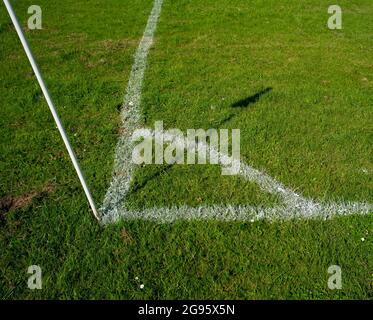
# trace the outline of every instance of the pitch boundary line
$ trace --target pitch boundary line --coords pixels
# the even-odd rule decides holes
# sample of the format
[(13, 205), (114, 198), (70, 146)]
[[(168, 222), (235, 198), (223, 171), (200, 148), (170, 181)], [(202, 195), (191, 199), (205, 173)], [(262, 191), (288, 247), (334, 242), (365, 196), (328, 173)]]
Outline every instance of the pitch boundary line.
[[(112, 181), (100, 209), (102, 223), (115, 222), (122, 218), (128, 220), (143, 219), (161, 222), (172, 222), (176, 220), (211, 219), (226, 221), (253, 221), (261, 219), (323, 218), (327, 219), (337, 215), (360, 214), (370, 214), (373, 210), (373, 206), (368, 203), (349, 202), (341, 203), (330, 203), (322, 204), (301, 196), (266, 174), (241, 161), (239, 175), (249, 181), (257, 183), (264, 192), (279, 195), (284, 204), (269, 208), (246, 206), (216, 205), (195, 207), (185, 206), (177, 207), (151, 208), (143, 210), (132, 210), (125, 207), (125, 199), (129, 191), (134, 171), (136, 167), (132, 161), (132, 134), (136, 129), (140, 129), (140, 109), (142, 85), (146, 68), (149, 50), (153, 43), (154, 35), (164, 0), (155, 0), (142, 38), (136, 52), (121, 113), (122, 127), (122, 133), (117, 144)], [(227, 156), (218, 152), (209, 146), (204, 145), (222, 159), (221, 164), (224, 167), (224, 160)], [(177, 141), (178, 137), (168, 135), (167, 139)]]

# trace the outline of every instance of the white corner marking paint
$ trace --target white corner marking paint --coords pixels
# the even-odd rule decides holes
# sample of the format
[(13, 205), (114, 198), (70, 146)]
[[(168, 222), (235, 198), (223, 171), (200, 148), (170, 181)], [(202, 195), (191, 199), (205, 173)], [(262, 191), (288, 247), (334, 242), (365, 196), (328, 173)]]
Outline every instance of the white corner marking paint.
[[(142, 38), (136, 53), (121, 114), (122, 124), (122, 133), (117, 145), (112, 181), (100, 209), (103, 223), (115, 222), (121, 219), (129, 220), (138, 219), (144, 219), (163, 223), (167, 223), (179, 220), (188, 220), (199, 219), (203, 220), (214, 219), (225, 221), (254, 221), (262, 219), (276, 220), (297, 219), (313, 219), (317, 218), (328, 219), (338, 215), (361, 214), (368, 214), (373, 212), (373, 204), (348, 202), (340, 203), (319, 203), (311, 199), (307, 199), (289, 189), (271, 177), (241, 161), (239, 175), (248, 181), (255, 182), (262, 191), (278, 195), (283, 203), (270, 208), (247, 206), (218, 205), (194, 207), (186, 206), (176, 207), (151, 208), (143, 210), (131, 210), (126, 208), (125, 201), (129, 191), (135, 168), (132, 159), (132, 153), (133, 147), (132, 134), (136, 129), (141, 129), (140, 116), (141, 93), (148, 54), (153, 42), (154, 34), (161, 11), (163, 0), (155, 0)], [(224, 160), (227, 156), (212, 148), (212, 152), (221, 159), (221, 167), (230, 162)], [(178, 136), (170, 136), (165, 139), (177, 140)], [(154, 132), (150, 130), (146, 130), (153, 136)], [(194, 146), (189, 144), (188, 148)], [(210, 149), (209, 145), (205, 146)]]

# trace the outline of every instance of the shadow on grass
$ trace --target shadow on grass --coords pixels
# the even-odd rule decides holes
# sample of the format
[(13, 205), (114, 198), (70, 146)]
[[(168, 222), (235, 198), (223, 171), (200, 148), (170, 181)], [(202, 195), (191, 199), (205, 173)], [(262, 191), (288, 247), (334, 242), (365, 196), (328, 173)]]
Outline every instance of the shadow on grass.
[[(172, 168), (173, 164), (169, 165), (163, 166), (157, 170), (147, 177), (146, 177), (140, 182), (134, 184), (134, 185), (128, 193), (132, 194), (141, 189), (145, 187), (148, 182), (160, 176), (167, 171)], [(231, 107), (234, 108), (245, 108), (252, 104), (256, 103), (263, 95), (273, 90), (270, 86), (253, 95), (247, 97), (232, 104)], [(238, 114), (236, 113), (232, 113), (218, 123), (218, 127), (230, 120)], [(119, 111), (122, 105), (118, 105), (117, 110)]]
[[(273, 90), (271, 87), (269, 87), (262, 90), (255, 94), (235, 102), (231, 105), (231, 108), (238, 109), (242, 109), (246, 108), (255, 103), (264, 95)], [(224, 124), (229, 121), (233, 118), (239, 114), (237, 112), (229, 114), (226, 118), (225, 118), (221, 120), (217, 123), (216, 124), (217, 127), (221, 127)]]
[(247, 97), (232, 104), (231, 107), (234, 108), (245, 108), (252, 104), (256, 103), (263, 95), (273, 90), (271, 89), (273, 88), (269, 87), (253, 95)]
[(165, 166), (164, 165), (148, 176), (143, 179), (143, 180), (139, 182), (134, 184), (132, 188), (130, 189), (129, 194), (132, 194), (141, 189), (145, 187), (148, 182), (160, 176), (172, 168), (174, 164), (169, 164)]

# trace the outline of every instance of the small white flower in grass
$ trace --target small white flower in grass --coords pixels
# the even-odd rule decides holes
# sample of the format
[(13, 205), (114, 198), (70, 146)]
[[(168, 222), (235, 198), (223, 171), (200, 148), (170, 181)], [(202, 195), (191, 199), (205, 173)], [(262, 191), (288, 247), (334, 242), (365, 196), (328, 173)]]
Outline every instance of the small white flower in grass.
[(256, 221), (253, 219), (250, 220), (251, 224), (252, 223)]
[(144, 289), (144, 284), (141, 284), (140, 287), (140, 289)]
[(365, 238), (361, 238), (361, 241), (364, 242), (365, 240)]
[(139, 277), (135, 277), (135, 280), (139, 280)]
[(130, 105), (131, 107), (135, 105), (134, 104), (131, 100), (129, 103), (129, 107)]

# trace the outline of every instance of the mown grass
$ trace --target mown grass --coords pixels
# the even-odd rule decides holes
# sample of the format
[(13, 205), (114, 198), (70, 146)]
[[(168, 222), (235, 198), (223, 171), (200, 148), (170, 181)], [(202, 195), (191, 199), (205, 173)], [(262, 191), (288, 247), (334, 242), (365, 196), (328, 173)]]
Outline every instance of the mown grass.
[[(372, 216), (349, 216), (326, 221), (257, 222), (253, 223), (186, 222), (164, 225), (141, 221), (123, 222), (102, 228), (94, 221), (48, 110), (5, 10), (0, 6), (1, 103), (0, 114), (0, 199), (34, 196), (29, 205), (9, 211), (5, 207), (0, 213), (0, 297), (7, 299), (62, 299), (103, 298), (142, 299), (219, 298), (258, 299), (263, 298), (316, 299), (373, 298)], [(372, 200), (371, 159), (372, 78), (373, 6), (369, 1), (340, 1), (345, 10), (343, 31), (332, 32), (326, 29), (328, 3), (303, 0), (296, 4), (291, 1), (178, 1), (166, 1), (159, 23), (155, 45), (151, 51), (146, 75), (142, 108), (145, 124), (152, 127), (155, 120), (164, 120), (166, 128), (241, 128), (242, 157), (257, 168), (262, 168), (288, 186), (318, 200)], [(89, 6), (81, 1), (58, 1), (54, 3), (39, 1), (43, 9), (43, 30), (26, 32), (97, 201), (101, 202), (110, 180), (119, 123), (119, 109), (132, 64), (132, 57), (144, 28), (153, 1), (91, 1)], [(149, 166), (138, 171), (129, 202), (136, 207), (178, 204), (244, 203), (270, 205), (275, 199), (259, 192), (256, 186), (235, 178), (221, 177), (218, 167), (176, 166), (170, 169)], [(27, 267), (35, 263), (43, 269), (43, 290), (33, 292), (27, 288)], [(327, 286), (327, 267), (335, 264), (342, 266), (343, 290), (330, 291)], [(231, 108), (235, 102), (257, 93), (266, 88), (273, 88), (247, 107)], [(16, 1), (15, 6), (25, 26), (27, 8), (32, 1)]]
[[(331, 31), (326, 27), (328, 6), (323, 2), (303, 1), (293, 5), (288, 1), (270, 1), (264, 5), (259, 1), (224, 1), (216, 5), (214, 1), (196, 3), (188, 1), (166, 2), (160, 21), (156, 44), (150, 57), (144, 92), (143, 112), (146, 125), (153, 127), (156, 120), (164, 120), (166, 128), (241, 128), (241, 155), (244, 160), (306, 196), (322, 201), (365, 201), (372, 198), (372, 154), (373, 127), (371, 121), (373, 117), (372, 47), (373, 39), (372, 6), (366, 0), (356, 5), (343, 1), (339, 4), (345, 9), (344, 20), (345, 28), (340, 31)], [(173, 171), (168, 170), (142, 190), (147, 195), (152, 194), (155, 201), (170, 204), (175, 200), (167, 198), (176, 186), (168, 181), (183, 181), (186, 169), (188, 176), (188, 184), (195, 188), (177, 188), (184, 199), (201, 196), (209, 200), (217, 188), (222, 195), (218, 203), (226, 203), (225, 192), (233, 190), (229, 185), (225, 188), (219, 186), (220, 181), (225, 182), (225, 178), (219, 179), (208, 170), (203, 174), (199, 168), (176, 166)], [(240, 184), (232, 197), (234, 202), (239, 202), (235, 198), (256, 204), (245, 190), (246, 184)], [(237, 101), (260, 94), (258, 99), (241, 107), (232, 107)], [(161, 201), (159, 191), (155, 186), (162, 183)], [(218, 186), (214, 188), (204, 188), (209, 184)], [(208, 181), (201, 183), (201, 176)], [(150, 172), (153, 167), (145, 167)]]

